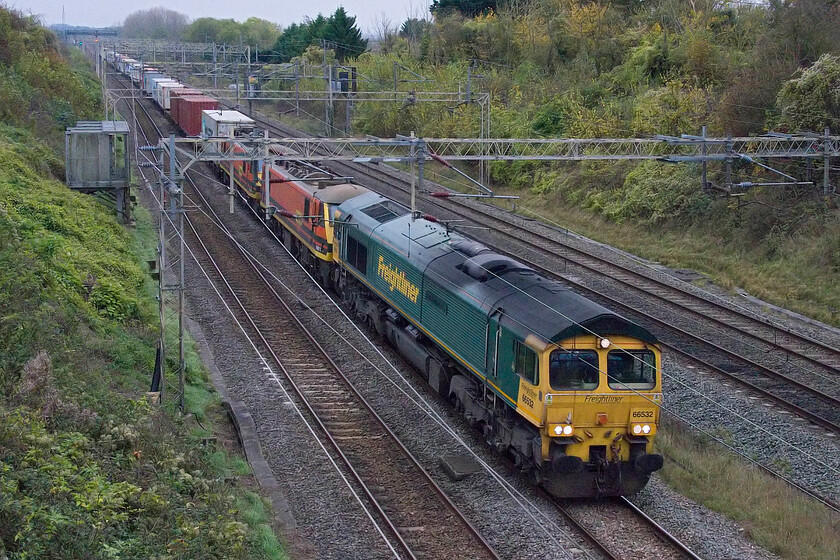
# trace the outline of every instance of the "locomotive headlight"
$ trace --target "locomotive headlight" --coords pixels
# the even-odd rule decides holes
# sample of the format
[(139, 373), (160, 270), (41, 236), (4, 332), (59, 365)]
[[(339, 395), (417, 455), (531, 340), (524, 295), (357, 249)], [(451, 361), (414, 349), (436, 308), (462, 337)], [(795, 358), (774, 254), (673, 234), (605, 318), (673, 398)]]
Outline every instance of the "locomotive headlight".
[(641, 434), (642, 430), (642, 426), (637, 424), (635, 425), (634, 425), (632, 429), (634, 434), (637, 435)]
[(609, 348), (611, 344), (610, 340), (606, 338), (602, 338), (599, 342), (600, 347), (603, 349)]
[(556, 436), (571, 436), (573, 433), (573, 426), (569, 424), (570, 425), (558, 425), (554, 427), (553, 431)]
[(649, 434), (651, 431), (651, 426), (646, 424), (642, 426), (642, 432), (645, 434)]

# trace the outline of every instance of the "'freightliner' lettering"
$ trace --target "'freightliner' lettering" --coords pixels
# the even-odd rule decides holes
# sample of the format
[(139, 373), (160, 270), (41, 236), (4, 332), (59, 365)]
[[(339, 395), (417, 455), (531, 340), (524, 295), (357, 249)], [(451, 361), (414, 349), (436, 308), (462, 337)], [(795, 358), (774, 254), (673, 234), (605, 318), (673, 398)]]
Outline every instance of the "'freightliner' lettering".
[(583, 402), (596, 403), (616, 403), (621, 402), (623, 398), (622, 396), (600, 395), (596, 395), (594, 396), (586, 396)]
[(415, 304), (419, 294), (419, 289), (406, 278), (405, 272), (400, 271), (395, 267), (384, 262), (384, 257), (380, 255), (378, 262), (377, 274), (389, 285), (391, 291), (397, 290)]

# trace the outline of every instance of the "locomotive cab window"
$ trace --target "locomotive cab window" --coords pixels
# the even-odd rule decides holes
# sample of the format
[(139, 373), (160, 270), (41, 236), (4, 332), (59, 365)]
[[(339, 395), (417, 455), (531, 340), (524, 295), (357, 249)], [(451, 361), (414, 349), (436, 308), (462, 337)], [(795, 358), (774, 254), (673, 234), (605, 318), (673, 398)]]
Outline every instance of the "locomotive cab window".
[(611, 350), (608, 355), (608, 376), (610, 388), (622, 390), (634, 389), (639, 390), (649, 390), (654, 388), (656, 384), (656, 366), (654, 353), (647, 350)]
[(347, 235), (346, 258), (346, 262), (363, 274), (366, 274), (367, 268), (367, 255), (368, 251), (365, 244), (356, 240), (352, 235)]
[(538, 385), (538, 365), (537, 354), (531, 349), (519, 341), (515, 341), (515, 369), (517, 374), (531, 384)]
[(551, 352), (549, 363), (549, 369), (550, 385), (553, 390), (593, 390), (597, 388), (599, 383), (599, 356), (594, 350), (570, 350), (558, 349)]

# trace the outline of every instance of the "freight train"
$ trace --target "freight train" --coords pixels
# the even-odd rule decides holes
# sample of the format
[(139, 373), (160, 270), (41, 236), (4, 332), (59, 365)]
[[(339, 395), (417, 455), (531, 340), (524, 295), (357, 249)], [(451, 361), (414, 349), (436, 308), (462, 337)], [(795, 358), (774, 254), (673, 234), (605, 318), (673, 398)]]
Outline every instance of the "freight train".
[[(641, 489), (664, 462), (653, 446), (659, 423), (662, 400), (661, 354), (657, 339), (648, 330), (575, 293), (521, 263), (456, 232), (431, 217), (412, 213), (405, 207), (356, 183), (332, 180), (310, 164), (287, 162), (275, 165), (241, 161), (221, 163), (217, 171), (232, 179), (255, 210), (275, 209), (268, 221), (286, 247), (373, 332), (390, 341), (440, 395), (451, 401), (469, 423), (479, 429), (490, 446), (508, 457), (535, 481), (557, 497), (587, 497), (631, 494)], [(253, 120), (238, 112), (217, 110), (218, 106), (201, 109), (202, 133), (226, 137), (253, 129)], [(203, 101), (169, 101), (187, 116), (175, 118), (187, 134), (196, 134), (197, 104)], [(184, 99), (164, 76), (146, 78), (153, 85), (150, 93), (165, 110), (167, 88), (171, 99)], [(144, 77), (129, 63), (121, 71), (142, 81)], [(263, 200), (263, 178), (269, 174), (269, 200)], [(120, 56), (108, 61), (120, 66)]]

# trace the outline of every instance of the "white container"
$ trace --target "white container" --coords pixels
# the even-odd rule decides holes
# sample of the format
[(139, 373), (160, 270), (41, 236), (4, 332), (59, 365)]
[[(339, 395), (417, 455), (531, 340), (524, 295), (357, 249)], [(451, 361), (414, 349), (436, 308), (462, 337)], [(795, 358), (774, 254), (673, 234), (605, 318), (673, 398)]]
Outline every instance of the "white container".
[(119, 63), (118, 67), (120, 71), (124, 74), (128, 73), (130, 68), (130, 64), (136, 63), (140, 62), (131, 58), (122, 58)]
[(232, 131), (234, 136), (249, 133), (255, 128), (255, 121), (249, 117), (237, 111), (227, 110), (204, 110), (202, 113), (202, 134), (211, 137), (229, 137)]
[(151, 87), (149, 92), (151, 97), (158, 103), (159, 90), (163, 84), (175, 83), (179, 83), (171, 77), (163, 77), (161, 78), (153, 78), (151, 81)]
[(175, 82), (173, 83), (159, 83), (156, 92), (155, 99), (159, 106), (165, 110), (169, 110), (171, 105), (170, 94), (173, 89), (183, 89), (185, 86), (179, 82)]
[(142, 72), (142, 63), (134, 63), (130, 65), (129, 73), (131, 78), (133, 82), (138, 83), (140, 79)]
[(154, 80), (164, 79), (171, 80), (168, 76), (158, 71), (153, 72), (149, 71), (144, 74), (142, 88), (143, 92), (148, 95), (151, 95), (154, 90)]

